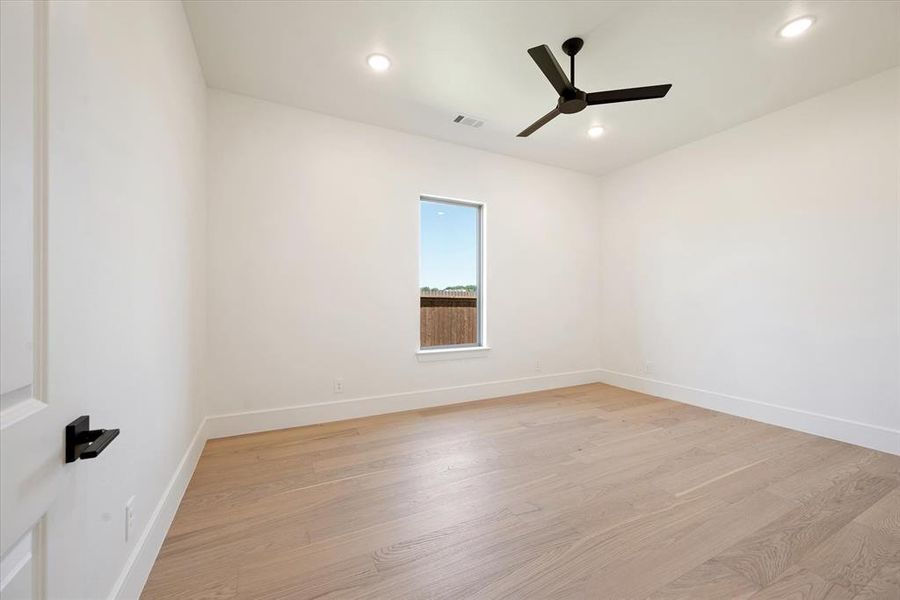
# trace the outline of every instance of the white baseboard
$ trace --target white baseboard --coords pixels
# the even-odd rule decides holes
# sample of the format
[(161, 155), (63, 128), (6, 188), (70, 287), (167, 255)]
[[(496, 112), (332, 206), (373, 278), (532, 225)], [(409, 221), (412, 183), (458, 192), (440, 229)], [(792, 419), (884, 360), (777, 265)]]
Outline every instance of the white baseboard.
[(127, 561), (109, 596), (109, 600), (137, 600), (140, 596), (182, 498), (195, 469), (207, 438), (207, 419), (204, 418), (201, 422), (162, 496)]
[(764, 402), (651, 379), (604, 369), (598, 369), (596, 381), (656, 396), (721, 412), (849, 443), (893, 454), (900, 455), (900, 430), (883, 427), (772, 404)]
[(600, 382), (778, 426), (789, 428), (889, 453), (900, 455), (900, 430), (820, 414), (749, 399), (603, 369), (588, 370), (419, 391), (358, 398), (211, 416), (207, 418), (207, 434), (210, 439), (342, 420), (432, 407), (582, 384)]
[(209, 439), (342, 420), (432, 407), (596, 382), (601, 374), (596, 370), (578, 371), (410, 392), (348, 399), (262, 410), (247, 411), (207, 417)]

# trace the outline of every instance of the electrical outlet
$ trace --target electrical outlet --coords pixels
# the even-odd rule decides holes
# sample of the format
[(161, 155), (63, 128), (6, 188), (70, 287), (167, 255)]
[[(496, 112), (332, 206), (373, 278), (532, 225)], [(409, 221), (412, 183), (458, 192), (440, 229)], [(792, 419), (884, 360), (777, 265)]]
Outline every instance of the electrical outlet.
[(132, 536), (134, 525), (134, 504), (135, 498), (133, 495), (127, 502), (125, 506), (125, 541), (128, 542)]
[(343, 393), (343, 379), (341, 378), (335, 378), (334, 381), (333, 385), (333, 389), (334, 393)]
[(536, 361), (535, 364), (535, 372), (539, 372), (538, 373), (542, 371), (542, 366), (540, 361)]
[(653, 375), (655, 370), (655, 364), (650, 361), (645, 361), (643, 367), (643, 371), (645, 375)]

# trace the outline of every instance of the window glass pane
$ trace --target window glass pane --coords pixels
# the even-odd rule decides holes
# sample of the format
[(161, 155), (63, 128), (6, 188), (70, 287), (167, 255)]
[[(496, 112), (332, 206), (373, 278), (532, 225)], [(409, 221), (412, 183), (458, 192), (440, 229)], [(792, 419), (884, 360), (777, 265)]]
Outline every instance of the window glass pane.
[(478, 282), (479, 277), (480, 207), (422, 199), (420, 209), (421, 246), (420, 251), (420, 344), (421, 348), (463, 345), (477, 345), (480, 315)]

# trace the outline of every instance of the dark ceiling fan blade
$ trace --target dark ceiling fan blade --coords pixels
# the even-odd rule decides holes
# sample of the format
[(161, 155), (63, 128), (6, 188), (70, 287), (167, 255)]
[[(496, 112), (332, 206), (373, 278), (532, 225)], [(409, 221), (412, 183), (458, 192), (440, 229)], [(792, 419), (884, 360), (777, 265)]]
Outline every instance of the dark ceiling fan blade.
[(534, 123), (520, 133), (519, 133), (517, 137), (528, 137), (538, 129), (546, 124), (561, 113), (558, 107), (554, 109), (539, 119)]
[(596, 105), (659, 98), (665, 97), (672, 85), (670, 84), (631, 88), (587, 93), (586, 100), (588, 105)]
[(571, 90), (572, 86), (567, 77), (547, 45), (542, 45), (528, 49), (529, 54), (561, 97), (567, 90)]

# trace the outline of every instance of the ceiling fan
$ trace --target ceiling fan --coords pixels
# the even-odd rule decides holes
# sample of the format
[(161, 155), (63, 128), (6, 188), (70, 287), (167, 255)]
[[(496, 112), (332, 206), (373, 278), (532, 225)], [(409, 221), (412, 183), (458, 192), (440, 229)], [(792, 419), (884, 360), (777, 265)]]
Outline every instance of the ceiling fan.
[(668, 84), (587, 93), (575, 87), (575, 56), (581, 49), (584, 43), (582, 38), (574, 37), (565, 41), (562, 45), (563, 52), (570, 57), (570, 78), (567, 77), (547, 45), (543, 45), (530, 48), (528, 52), (559, 95), (556, 107), (520, 133), (516, 137), (527, 137), (562, 113), (571, 114), (579, 112), (588, 106), (658, 98), (664, 97), (672, 86)]

